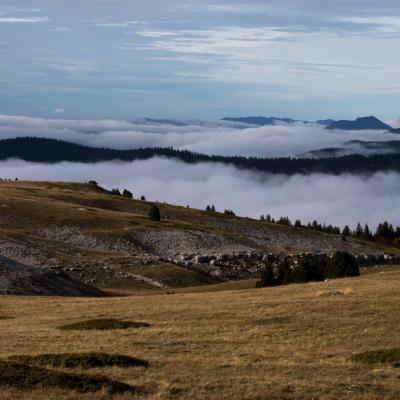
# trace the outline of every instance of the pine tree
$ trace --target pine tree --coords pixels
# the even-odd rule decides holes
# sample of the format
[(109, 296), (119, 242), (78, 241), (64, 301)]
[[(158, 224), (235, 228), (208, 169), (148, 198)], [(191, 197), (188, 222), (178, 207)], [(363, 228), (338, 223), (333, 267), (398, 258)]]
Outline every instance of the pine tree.
[(348, 237), (352, 234), (351, 233), (350, 229), (348, 225), (347, 225), (343, 228), (342, 235), (344, 237)]
[(152, 205), (150, 209), (148, 214), (149, 218), (150, 219), (154, 221), (160, 221), (161, 219), (160, 209), (156, 206), (154, 205)]
[(355, 237), (360, 238), (363, 236), (364, 232), (364, 231), (360, 223), (358, 223), (357, 226), (355, 233)]

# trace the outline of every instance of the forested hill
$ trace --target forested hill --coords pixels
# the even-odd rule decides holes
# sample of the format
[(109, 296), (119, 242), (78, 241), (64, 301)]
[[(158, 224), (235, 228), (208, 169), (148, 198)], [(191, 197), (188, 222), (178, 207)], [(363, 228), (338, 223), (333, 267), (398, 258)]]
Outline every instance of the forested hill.
[(143, 148), (128, 150), (119, 150), (103, 148), (94, 148), (53, 139), (27, 137), (20, 138), (0, 140), (0, 160), (16, 158), (32, 162), (55, 163), (64, 161), (88, 163), (117, 160), (126, 161), (143, 160), (158, 156), (177, 159), (187, 163), (210, 162), (216, 162), (233, 165), (241, 169), (252, 169), (268, 173), (292, 175), (298, 173), (302, 174), (319, 173), (339, 174), (348, 173), (372, 173), (380, 171), (395, 171), (400, 172), (400, 154), (390, 154), (365, 156), (361, 155), (349, 155), (340, 157), (315, 159), (305, 158), (264, 158), (229, 156), (211, 156), (183, 150), (175, 150), (171, 148)]

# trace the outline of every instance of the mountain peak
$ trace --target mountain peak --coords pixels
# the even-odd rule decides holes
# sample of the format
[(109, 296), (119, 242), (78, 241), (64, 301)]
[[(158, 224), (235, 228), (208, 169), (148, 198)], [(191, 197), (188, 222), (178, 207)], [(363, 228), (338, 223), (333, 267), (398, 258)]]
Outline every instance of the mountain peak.
[(364, 117), (360, 117), (353, 121), (349, 120), (342, 120), (334, 122), (326, 127), (326, 129), (335, 130), (333, 129), (344, 130), (391, 130), (392, 128), (390, 125), (386, 124), (374, 116), (368, 116)]

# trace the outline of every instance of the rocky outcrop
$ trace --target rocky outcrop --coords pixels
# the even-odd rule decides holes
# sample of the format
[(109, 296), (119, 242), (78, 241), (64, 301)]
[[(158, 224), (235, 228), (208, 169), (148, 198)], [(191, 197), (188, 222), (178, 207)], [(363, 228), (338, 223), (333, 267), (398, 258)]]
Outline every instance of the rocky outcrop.
[(28, 266), (14, 261), (0, 255), (0, 294), (5, 295), (34, 295), (57, 296), (77, 296), (79, 297), (94, 296), (98, 297), (104, 295), (100, 290), (71, 279), (63, 274), (55, 273), (34, 268)]
[(82, 231), (78, 228), (74, 227), (55, 227), (39, 231), (38, 235), (46, 239), (61, 242), (72, 246), (103, 251), (112, 251), (125, 252), (131, 254), (148, 253), (149, 255), (162, 256), (172, 256), (177, 253), (181, 253), (186, 252), (200, 254), (220, 254), (251, 250), (251, 248), (243, 245), (235, 240), (220, 235), (197, 231), (169, 230), (155, 230), (137, 231), (127, 234), (123, 237), (105, 237), (95, 236)]

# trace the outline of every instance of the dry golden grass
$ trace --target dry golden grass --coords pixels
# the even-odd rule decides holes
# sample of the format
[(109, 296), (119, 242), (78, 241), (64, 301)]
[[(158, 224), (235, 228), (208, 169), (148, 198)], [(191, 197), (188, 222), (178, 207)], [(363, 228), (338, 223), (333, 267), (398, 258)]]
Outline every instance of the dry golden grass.
[[(0, 297), (0, 314), (16, 317), (0, 321), (0, 357), (4, 359), (11, 355), (94, 351), (123, 354), (148, 360), (151, 365), (147, 368), (107, 368), (88, 372), (105, 374), (110, 378), (151, 390), (148, 399), (400, 399), (400, 370), (388, 365), (371, 365), (349, 361), (350, 356), (360, 352), (399, 347), (400, 268), (382, 273), (364, 275), (358, 278), (273, 288), (235, 290), (231, 291), (132, 296), (119, 298), (85, 299)], [(59, 325), (95, 318), (112, 318), (149, 322), (149, 328), (112, 331), (62, 331), (57, 329)], [(0, 388), (0, 399), (5, 400), (108, 399), (112, 397), (106, 393), (82, 394), (46, 389), (26, 392)], [(115, 395), (112, 399), (129, 399), (132, 395)], [(337, 290), (341, 295), (328, 295)]]

